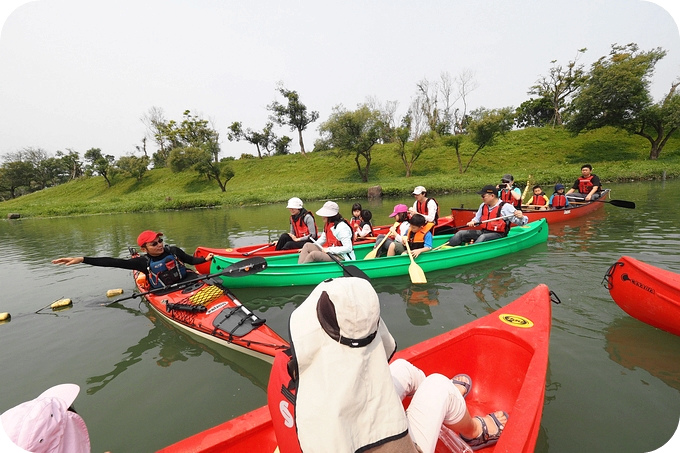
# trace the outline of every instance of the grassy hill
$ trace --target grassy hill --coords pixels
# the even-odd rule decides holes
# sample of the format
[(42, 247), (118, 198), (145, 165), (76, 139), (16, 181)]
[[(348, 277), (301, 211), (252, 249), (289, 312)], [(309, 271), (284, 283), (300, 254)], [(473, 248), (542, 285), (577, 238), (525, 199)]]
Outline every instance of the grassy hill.
[[(427, 150), (415, 164), (412, 178), (405, 178), (404, 166), (392, 145), (378, 145), (374, 147), (368, 184), (360, 181), (353, 155), (340, 155), (333, 151), (270, 157), (263, 159), (240, 159), (231, 163), (236, 176), (227, 183), (227, 191), (223, 193), (215, 182), (210, 182), (193, 172), (173, 173), (168, 169), (149, 170), (141, 181), (117, 175), (110, 189), (102, 177), (82, 179), (0, 203), (0, 218), (6, 218), (8, 213), (19, 213), (22, 217), (61, 216), (118, 212), (133, 212), (215, 206), (227, 206), (281, 202), (295, 195), (306, 201), (347, 198), (365, 198), (368, 187), (380, 185), (385, 195), (399, 196), (409, 192), (417, 185), (424, 185), (432, 195), (477, 190), (485, 184), (498, 182), (502, 174), (511, 173), (522, 187), (530, 174), (533, 182), (549, 185), (559, 182), (570, 184), (580, 173), (581, 163), (590, 163), (603, 182), (636, 180), (680, 177), (680, 136), (672, 137), (656, 162), (648, 160), (649, 142), (642, 138), (607, 128), (574, 137), (561, 129), (531, 128), (512, 132), (500, 138), (496, 144), (479, 152), (466, 173), (460, 174), (454, 149), (444, 146)], [(474, 145), (465, 140), (461, 150), (464, 167), (474, 150)]]

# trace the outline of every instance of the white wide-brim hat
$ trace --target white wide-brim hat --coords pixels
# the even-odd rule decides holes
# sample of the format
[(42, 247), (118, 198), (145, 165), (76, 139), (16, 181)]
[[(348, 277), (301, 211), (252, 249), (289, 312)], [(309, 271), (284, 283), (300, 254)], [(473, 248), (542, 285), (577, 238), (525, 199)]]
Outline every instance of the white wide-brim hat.
[(294, 197), (289, 199), (286, 207), (289, 209), (302, 209), (303, 207), (303, 203), (301, 199), (297, 197)]
[(333, 217), (339, 213), (339, 207), (337, 203), (332, 201), (328, 201), (315, 213), (322, 217)]
[(79, 393), (80, 387), (75, 384), (61, 384), (48, 389), (35, 399), (25, 402), (6, 411), (0, 416), (0, 453), (90, 453), (90, 441), (88, 431), (84, 421), (77, 413), (68, 410)]
[(396, 349), (396, 344), (380, 316), (380, 306), (378, 296), (368, 281), (360, 278), (348, 277), (324, 281), (318, 285), (301, 305), (290, 315), (290, 329), (291, 342), (298, 364), (299, 380), (296, 402), (296, 422), (300, 441), (303, 451), (355, 451), (363, 447), (406, 433), (407, 423), (402, 404), (393, 386), (388, 361)]

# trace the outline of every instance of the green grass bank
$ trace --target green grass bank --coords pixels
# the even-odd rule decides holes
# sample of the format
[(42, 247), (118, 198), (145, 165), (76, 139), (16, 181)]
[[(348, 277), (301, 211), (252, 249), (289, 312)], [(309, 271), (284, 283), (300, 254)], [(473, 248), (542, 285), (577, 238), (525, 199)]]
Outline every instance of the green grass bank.
[[(656, 161), (648, 160), (649, 142), (643, 138), (607, 128), (574, 137), (561, 129), (543, 128), (530, 128), (509, 133), (478, 153), (466, 173), (460, 174), (454, 148), (443, 146), (426, 150), (416, 163), (411, 178), (405, 178), (405, 168), (393, 145), (378, 145), (373, 148), (369, 180), (366, 184), (360, 180), (353, 155), (340, 155), (333, 151), (270, 157), (262, 159), (241, 159), (231, 162), (235, 177), (227, 183), (227, 191), (223, 193), (215, 182), (209, 182), (192, 171), (174, 174), (168, 169), (149, 170), (141, 180), (116, 176), (110, 189), (102, 177), (82, 179), (0, 203), (0, 218), (6, 219), (9, 213), (19, 213), (22, 218), (82, 215), (224, 206), (238, 206), (282, 202), (295, 195), (306, 201), (330, 199), (365, 198), (368, 187), (380, 185), (385, 196), (402, 196), (409, 193), (417, 185), (424, 185), (431, 195), (475, 191), (485, 184), (498, 182), (502, 174), (511, 173), (522, 188), (531, 174), (532, 182), (546, 185), (546, 193), (556, 181), (570, 185), (580, 173), (581, 164), (590, 162), (604, 183), (680, 177), (680, 135), (671, 138)], [(463, 167), (474, 151), (474, 145), (466, 140), (461, 148)]]

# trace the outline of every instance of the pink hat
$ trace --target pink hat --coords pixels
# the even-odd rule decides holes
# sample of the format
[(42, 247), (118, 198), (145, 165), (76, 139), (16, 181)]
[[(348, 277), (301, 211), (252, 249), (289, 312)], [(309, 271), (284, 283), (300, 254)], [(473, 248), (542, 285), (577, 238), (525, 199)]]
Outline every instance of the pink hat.
[(140, 234), (137, 239), (137, 244), (141, 247), (145, 245), (146, 243), (154, 241), (158, 236), (162, 236), (164, 234), (160, 232), (155, 232), (151, 230), (146, 230), (141, 233)]
[(399, 204), (394, 207), (393, 213), (388, 216), (391, 217), (395, 217), (400, 213), (408, 212), (408, 207), (404, 204)]
[(82, 418), (74, 412), (68, 410), (78, 394), (80, 389), (76, 384), (62, 384), (50, 388), (35, 399), (21, 404), (6, 411), (0, 416), (0, 450), (4, 453), (90, 453), (90, 440), (86, 425)]

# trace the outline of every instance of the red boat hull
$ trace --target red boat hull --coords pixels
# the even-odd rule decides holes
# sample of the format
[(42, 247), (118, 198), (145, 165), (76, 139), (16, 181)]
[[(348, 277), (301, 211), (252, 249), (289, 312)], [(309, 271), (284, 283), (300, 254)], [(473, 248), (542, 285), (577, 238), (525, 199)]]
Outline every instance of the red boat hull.
[[(540, 426), (545, 390), (545, 382), (548, 360), (548, 348), (551, 324), (551, 304), (548, 286), (540, 285), (512, 303), (491, 314), (448, 332), (398, 352), (394, 357), (407, 359), (427, 373), (437, 372), (450, 376), (460, 373), (469, 374), (475, 384), (465, 400), (472, 415), (484, 414), (501, 409), (506, 410), (510, 418), (498, 443), (483, 451), (513, 453), (534, 451)], [(206, 453), (227, 451), (237, 453), (274, 452), (277, 444), (268, 410), (265, 406), (160, 450), (165, 453), (194, 452)], [(438, 445), (436, 452), (445, 452), (443, 445)]]
[[(288, 342), (282, 338), (259, 318), (242, 305), (230, 291), (200, 281), (185, 288), (166, 294), (148, 294), (144, 296), (154, 310), (161, 316), (175, 326), (199, 336), (271, 363), (276, 352), (288, 346)], [(138, 277), (140, 273), (134, 272), (139, 292), (145, 292), (149, 290)], [(204, 311), (190, 311), (189, 307), (204, 306)], [(237, 326), (242, 319), (246, 320)]]
[[(204, 257), (210, 253), (220, 256), (243, 259), (254, 256), (268, 257), (282, 255), (286, 255), (299, 252), (299, 250), (284, 250), (276, 251), (274, 245), (264, 244), (251, 245), (233, 248), (214, 248), (198, 246), (193, 256)], [(453, 218), (448, 217), (441, 217), (435, 227), (434, 234), (446, 234), (451, 232)], [(375, 237), (381, 234), (385, 234), (392, 225), (373, 226), (374, 236), (373, 237), (356, 241), (355, 245), (371, 243), (375, 243)], [(194, 266), (199, 273), (207, 274), (210, 272), (210, 262)]]
[[(577, 218), (585, 216), (602, 207), (609, 194), (609, 189), (604, 189), (599, 201), (595, 201), (582, 204), (578, 204), (572, 203), (572, 206), (567, 209), (558, 209), (536, 210), (523, 206), (522, 211), (528, 218), (530, 222), (540, 219), (545, 218), (550, 226), (551, 224), (568, 221)], [(473, 218), (478, 209), (456, 208), (451, 208), (452, 227), (460, 227), (465, 226)]]
[(676, 335), (680, 335), (680, 274), (656, 267), (627, 256), (623, 256), (611, 267), (605, 276), (606, 284), (612, 298), (623, 310), (631, 316), (643, 322)]

